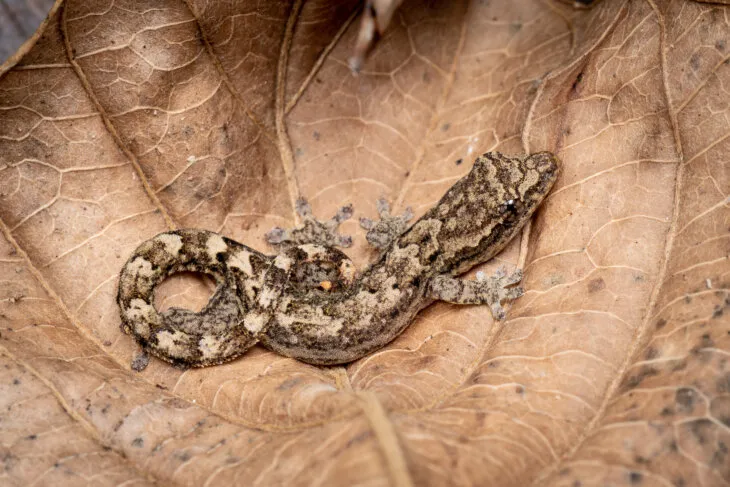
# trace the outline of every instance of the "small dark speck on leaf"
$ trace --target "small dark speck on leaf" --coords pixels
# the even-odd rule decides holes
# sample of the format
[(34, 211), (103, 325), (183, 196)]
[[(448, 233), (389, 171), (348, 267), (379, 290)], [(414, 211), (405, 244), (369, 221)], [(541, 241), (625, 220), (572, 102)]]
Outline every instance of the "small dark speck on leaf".
[(690, 65), (694, 71), (695, 71), (699, 70), (700, 66), (700, 56), (696, 53), (690, 57)]
[(645, 359), (647, 360), (651, 360), (655, 358), (660, 355), (659, 351), (654, 347), (651, 346), (646, 350), (645, 355)]
[(16, 378), (14, 378), (13, 381), (13, 385), (19, 385), (21, 383), (20, 379)]
[(636, 457), (635, 455), (634, 461), (639, 464), (646, 464), (650, 461), (648, 459), (642, 456), (638, 455)]
[(131, 444), (133, 447), (140, 448), (144, 446), (144, 441), (142, 438), (138, 437), (134, 439)]
[(718, 318), (722, 316), (724, 312), (724, 309), (719, 305), (717, 305), (714, 310), (712, 316), (712, 318)]
[(691, 422), (689, 425), (690, 432), (694, 435), (696, 442), (701, 445), (706, 443), (711, 432), (714, 428), (714, 424), (708, 419), (702, 419)]
[(455, 161), (455, 162), (457, 166), (462, 164), (464, 159), (460, 158)]
[(588, 284), (588, 286), (589, 292), (593, 293), (604, 289), (606, 285), (605, 286), (605, 281), (601, 278), (591, 280)]
[(716, 388), (718, 395), (722, 395), (730, 393), (730, 371), (721, 377), (717, 379), (716, 384)]
[(578, 86), (581, 82), (583, 77), (583, 72), (580, 72), (576, 77), (571, 87), (572, 91), (577, 91)]
[(643, 479), (643, 475), (639, 472), (631, 472), (629, 475), (629, 479), (632, 484), (637, 484), (641, 483)]
[(297, 385), (301, 382), (301, 379), (296, 378), (292, 378), (286, 380), (280, 384), (277, 388), (280, 391), (287, 390), (291, 389)]
[(696, 398), (695, 390), (688, 388), (679, 388), (675, 394), (675, 401), (681, 411), (692, 412)]
[(321, 135), (318, 131), (314, 131), (313, 134), (313, 138), (318, 141), (320, 140)]
[(445, 123), (441, 126), (441, 130), (444, 132), (448, 131), (450, 127), (450, 123)]

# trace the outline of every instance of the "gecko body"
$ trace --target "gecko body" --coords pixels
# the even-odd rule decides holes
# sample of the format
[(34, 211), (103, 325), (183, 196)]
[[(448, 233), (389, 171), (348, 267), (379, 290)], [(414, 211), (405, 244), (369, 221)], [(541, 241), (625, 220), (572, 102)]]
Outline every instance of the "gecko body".
[[(326, 365), (351, 362), (384, 346), (401, 333), (419, 311), (436, 299), (459, 304), (489, 304), (496, 319), (504, 318), (501, 302), (518, 297), (522, 291), (514, 286), (521, 278), (520, 270), (508, 276), (503, 273), (486, 279), (467, 280), (454, 277), (495, 256), (510, 241), (539, 206), (557, 178), (559, 164), (555, 156), (546, 152), (512, 158), (492, 151), (478, 158), (469, 174), (452, 186), (438, 203), (406, 230), (389, 220), (382, 226), (392, 233), (389, 238), (377, 237), (381, 251), (378, 259), (360, 274), (346, 254), (330, 245), (332, 236), (324, 244), (295, 242), (276, 256), (269, 256), (212, 232), (188, 229), (163, 233), (141, 244), (129, 259), (120, 276), (118, 299), (124, 332), (132, 335), (145, 350), (172, 363), (196, 367), (222, 363), (234, 359), (258, 342), (270, 349), (308, 363)], [(209, 274), (216, 282), (216, 289), (207, 306), (198, 313), (175, 308), (160, 314), (153, 305), (154, 288), (168, 276), (184, 270)]]

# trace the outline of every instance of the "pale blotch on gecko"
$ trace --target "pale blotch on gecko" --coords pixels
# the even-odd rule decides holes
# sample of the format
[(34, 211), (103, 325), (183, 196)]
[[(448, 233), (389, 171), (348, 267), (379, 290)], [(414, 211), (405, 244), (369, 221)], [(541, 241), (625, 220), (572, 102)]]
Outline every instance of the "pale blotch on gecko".
[[(368, 241), (381, 250), (377, 260), (358, 274), (350, 258), (332, 245), (348, 246), (351, 240), (336, 233), (338, 224), (352, 215), (351, 205), (340, 210), (332, 220), (317, 222), (306, 202), (300, 201), (297, 208), (305, 224), (291, 231), (276, 228), (268, 234), (269, 241), (280, 246), (281, 254), (271, 257), (210, 231), (189, 229), (166, 232), (140, 244), (123, 268), (119, 280), (118, 302), (121, 309), (122, 329), (153, 355), (179, 366), (199, 367), (229, 362), (257, 343), (286, 356), (309, 363), (327, 365), (351, 362), (381, 348), (401, 333), (419, 311), (437, 299), (458, 304), (488, 304), (496, 320), (504, 319), (503, 302), (520, 297), (521, 270), (470, 280), (454, 277), (494, 257), (517, 234), (546, 196), (558, 176), (559, 164), (555, 155), (545, 152), (512, 158), (493, 151), (478, 158), (469, 174), (455, 183), (435, 206), (408, 228), (409, 215), (391, 216), (386, 201), (377, 203), (381, 221), (361, 220), (361, 225), (368, 230)], [(153, 304), (154, 288), (169, 276), (186, 270), (210, 275), (217, 282), (213, 296), (200, 312), (174, 308), (158, 313)]]

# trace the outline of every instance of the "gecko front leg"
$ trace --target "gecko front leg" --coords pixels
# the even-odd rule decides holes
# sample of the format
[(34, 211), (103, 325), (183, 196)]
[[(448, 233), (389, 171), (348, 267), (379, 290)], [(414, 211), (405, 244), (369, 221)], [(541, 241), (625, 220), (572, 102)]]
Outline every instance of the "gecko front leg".
[(394, 216), (390, 214), (390, 206), (387, 200), (381, 198), (377, 201), (376, 206), (380, 219), (376, 221), (363, 217), (359, 221), (361, 227), (367, 230), (366, 239), (370, 245), (384, 252), (397, 237), (403, 233), (408, 227), (408, 222), (413, 216), (412, 208), (408, 207), (403, 214)]
[(493, 276), (487, 276), (481, 271), (477, 273), (476, 280), (470, 280), (452, 277), (448, 275), (442, 275), (434, 276), (429, 283), (428, 294), (430, 298), (456, 304), (468, 305), (485, 304), (490, 307), (493, 317), (497, 320), (504, 320), (505, 312), (501, 302), (513, 300), (521, 296), (524, 292), (521, 287), (514, 287), (522, 280), (522, 271), (519, 269), (508, 275), (503, 265)]

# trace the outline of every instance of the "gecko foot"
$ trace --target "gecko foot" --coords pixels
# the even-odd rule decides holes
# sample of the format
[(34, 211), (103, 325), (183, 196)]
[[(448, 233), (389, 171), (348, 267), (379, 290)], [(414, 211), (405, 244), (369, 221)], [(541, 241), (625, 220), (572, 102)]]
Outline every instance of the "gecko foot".
[(287, 249), (298, 245), (311, 243), (328, 246), (350, 247), (352, 243), (352, 236), (340, 235), (337, 231), (338, 226), (344, 221), (352, 217), (353, 209), (351, 204), (343, 207), (329, 220), (322, 222), (316, 219), (308, 202), (303, 198), (299, 198), (296, 203), (296, 212), (304, 220), (301, 226), (289, 230), (279, 227), (275, 227), (266, 234), (266, 238), (269, 243)]
[(380, 198), (376, 204), (377, 210), (379, 214), (379, 221), (375, 221), (368, 218), (359, 218), (360, 226), (368, 231), (366, 237), (368, 243), (379, 250), (386, 250), (394, 240), (406, 230), (408, 226), (408, 222), (413, 216), (412, 210), (409, 206), (402, 215), (394, 216), (390, 215), (390, 205), (384, 198)]
[(432, 298), (456, 304), (489, 304), (493, 317), (497, 320), (503, 320), (505, 316), (505, 311), (501, 303), (515, 299), (524, 293), (522, 287), (512, 287), (521, 281), (523, 272), (519, 269), (508, 275), (504, 266), (500, 267), (493, 276), (487, 276), (482, 272), (477, 272), (476, 280), (459, 279), (444, 275), (436, 276), (431, 281), (429, 293)]
[(505, 318), (505, 311), (501, 304), (504, 301), (510, 301), (519, 297), (525, 293), (522, 287), (511, 287), (520, 282), (522, 278), (522, 270), (518, 269), (512, 273), (508, 275), (504, 266), (501, 266), (493, 276), (486, 276), (484, 272), (480, 271), (476, 273), (477, 292), (482, 299), (484, 303), (489, 305), (494, 318), (501, 321)]

